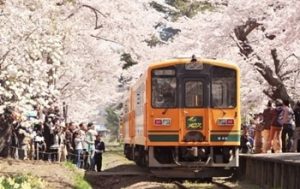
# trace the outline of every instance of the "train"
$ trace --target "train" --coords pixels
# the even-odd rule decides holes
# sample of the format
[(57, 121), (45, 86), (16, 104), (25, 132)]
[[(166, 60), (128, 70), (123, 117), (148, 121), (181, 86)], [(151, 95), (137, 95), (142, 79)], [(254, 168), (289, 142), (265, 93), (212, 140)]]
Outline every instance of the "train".
[(124, 146), (124, 154), (127, 159), (134, 161), (137, 165), (149, 168), (151, 172), (161, 177), (184, 178), (205, 178), (229, 176), (239, 167), (239, 154), (241, 122), (240, 105), (240, 71), (237, 65), (220, 60), (199, 58), (193, 56), (189, 58), (176, 58), (149, 64), (145, 72), (130, 89), (123, 102), (123, 110), (120, 119), (120, 125)]

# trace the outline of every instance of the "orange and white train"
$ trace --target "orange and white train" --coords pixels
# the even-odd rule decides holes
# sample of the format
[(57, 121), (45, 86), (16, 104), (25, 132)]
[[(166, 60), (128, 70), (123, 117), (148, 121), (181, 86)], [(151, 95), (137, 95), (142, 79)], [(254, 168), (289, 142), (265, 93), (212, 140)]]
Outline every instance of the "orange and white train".
[(124, 102), (122, 115), (120, 122), (124, 144), (124, 153), (127, 158), (136, 162), (136, 164), (150, 168), (153, 173), (163, 177), (177, 177), (194, 178), (205, 177), (226, 176), (239, 166), (238, 153), (238, 148), (240, 144), (240, 93), (239, 89), (240, 83), (239, 74), (239, 68), (233, 64), (211, 59), (197, 59), (194, 55), (191, 59), (187, 58), (181, 58), (168, 60), (159, 62), (149, 65), (146, 71), (130, 90)]

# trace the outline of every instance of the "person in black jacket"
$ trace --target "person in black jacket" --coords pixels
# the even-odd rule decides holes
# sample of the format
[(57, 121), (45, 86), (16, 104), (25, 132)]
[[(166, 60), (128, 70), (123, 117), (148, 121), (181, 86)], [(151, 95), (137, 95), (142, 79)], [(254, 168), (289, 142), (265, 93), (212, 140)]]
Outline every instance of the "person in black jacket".
[(94, 161), (97, 168), (97, 171), (100, 172), (101, 172), (102, 166), (102, 154), (105, 150), (105, 145), (103, 141), (101, 141), (101, 136), (99, 135), (97, 135), (95, 142), (95, 150)]
[(299, 100), (296, 104), (296, 105), (293, 111), (294, 111), (295, 121), (295, 127), (296, 125), (294, 138), (295, 139), (294, 144), (294, 151), (299, 152), (300, 152), (300, 139), (299, 141), (300, 137), (300, 102)]
[(243, 126), (242, 130), (242, 134), (240, 140), (240, 153), (253, 153), (253, 140), (249, 135), (247, 126)]

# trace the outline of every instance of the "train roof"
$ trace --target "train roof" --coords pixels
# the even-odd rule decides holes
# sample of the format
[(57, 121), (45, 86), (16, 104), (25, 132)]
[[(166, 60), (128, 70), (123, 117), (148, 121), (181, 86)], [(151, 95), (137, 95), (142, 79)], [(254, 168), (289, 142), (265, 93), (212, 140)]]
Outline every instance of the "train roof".
[[(176, 58), (160, 61), (159, 61), (149, 64), (148, 69), (151, 69), (156, 68), (169, 66), (179, 64), (185, 64), (190, 63), (192, 59), (190, 58), (182, 57), (184, 58)], [(226, 61), (222, 60), (211, 59), (197, 58), (197, 62), (205, 64), (207, 64), (224, 67), (231, 68), (237, 70), (239, 69), (237, 65)]]

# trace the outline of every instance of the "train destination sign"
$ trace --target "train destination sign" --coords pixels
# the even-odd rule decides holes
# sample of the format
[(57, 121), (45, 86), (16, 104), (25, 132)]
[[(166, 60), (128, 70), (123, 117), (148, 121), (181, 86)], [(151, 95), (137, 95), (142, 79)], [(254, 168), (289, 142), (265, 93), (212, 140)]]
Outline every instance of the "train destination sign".
[(160, 69), (158, 70), (154, 70), (154, 75), (157, 76), (175, 76), (175, 70), (173, 69)]
[(203, 70), (204, 66), (203, 67), (203, 63), (197, 62), (193, 62), (185, 64), (185, 69), (188, 70)]

